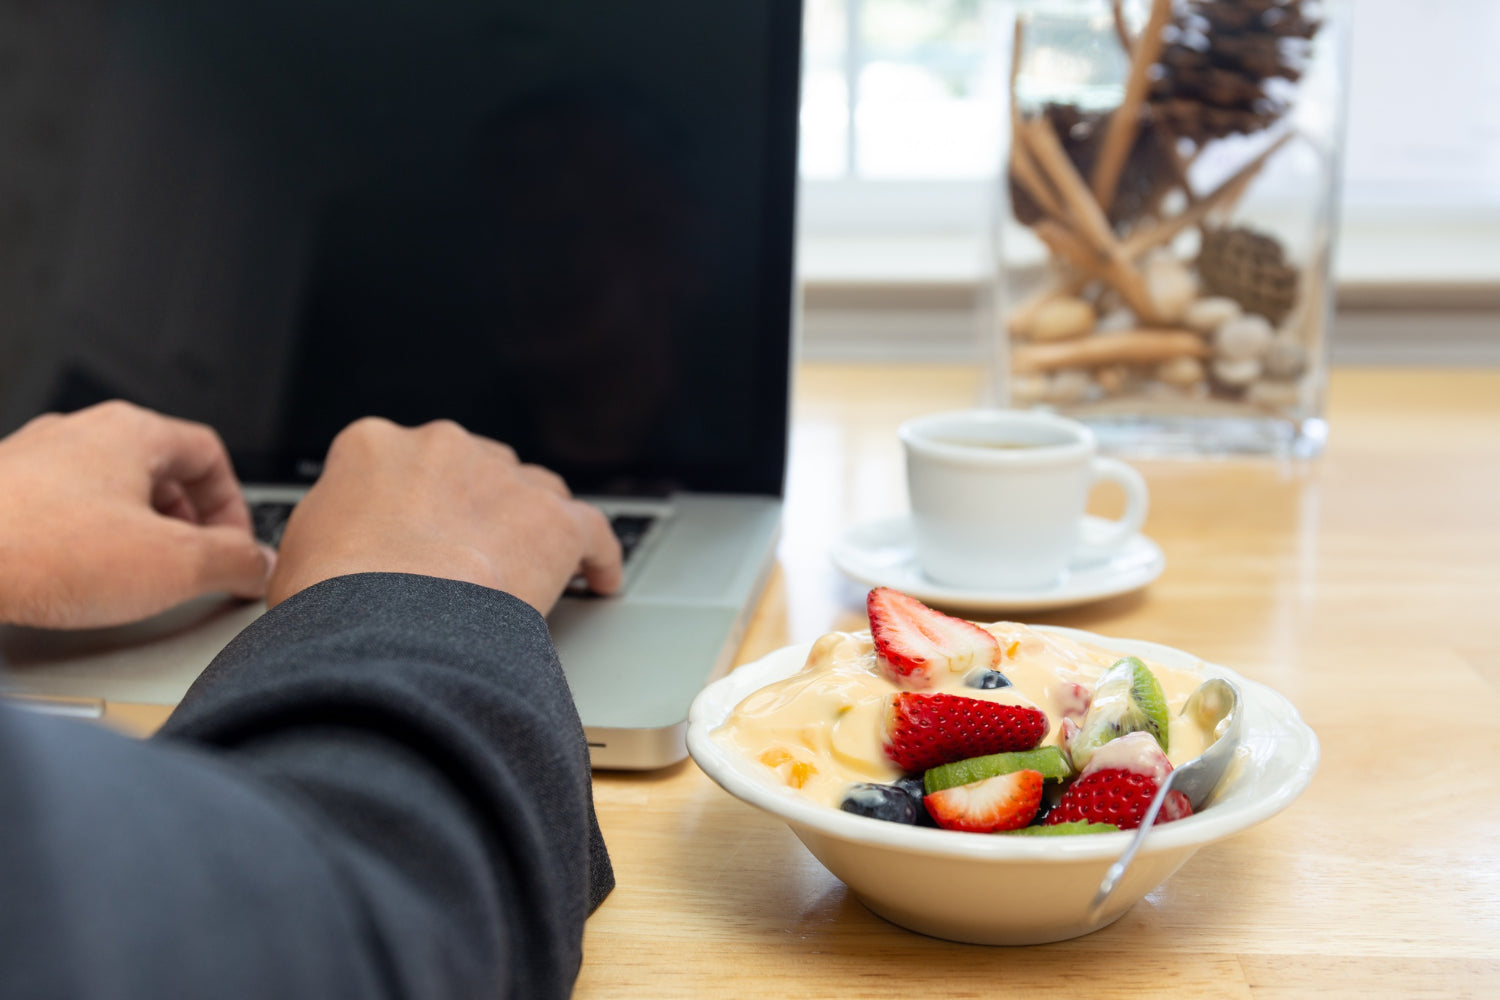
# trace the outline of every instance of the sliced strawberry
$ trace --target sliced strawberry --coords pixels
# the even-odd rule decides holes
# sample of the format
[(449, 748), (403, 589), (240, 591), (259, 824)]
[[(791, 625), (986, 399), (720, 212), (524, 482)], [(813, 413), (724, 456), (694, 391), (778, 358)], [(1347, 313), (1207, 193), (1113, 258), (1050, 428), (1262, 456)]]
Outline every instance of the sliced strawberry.
[(1013, 830), (1027, 826), (1035, 816), (1040, 805), (1044, 783), (1043, 774), (1032, 770), (1020, 770), (949, 788), (925, 796), (924, 804), (937, 825), (946, 829), (973, 832), (993, 832)]
[[(1151, 774), (1121, 768), (1104, 768), (1084, 774), (1069, 785), (1058, 803), (1048, 814), (1044, 822), (1048, 825), (1072, 821), (1083, 821), (1111, 823), (1122, 829), (1137, 829), (1160, 785)], [(1192, 815), (1192, 808), (1185, 795), (1177, 791), (1169, 791), (1156, 820), (1158, 824)]]
[(930, 694), (902, 692), (892, 696), (888, 714), (885, 751), (890, 760), (905, 772), (916, 772), (954, 761), (990, 754), (1034, 749), (1046, 735), (1048, 724), (1044, 713), (1035, 708), (939, 693)]
[(867, 597), (867, 612), (879, 664), (890, 680), (903, 687), (919, 689), (929, 687), (945, 670), (964, 674), (975, 668), (993, 669), (1001, 659), (1001, 647), (993, 635), (976, 624), (943, 614), (894, 589), (882, 587), (871, 590)]

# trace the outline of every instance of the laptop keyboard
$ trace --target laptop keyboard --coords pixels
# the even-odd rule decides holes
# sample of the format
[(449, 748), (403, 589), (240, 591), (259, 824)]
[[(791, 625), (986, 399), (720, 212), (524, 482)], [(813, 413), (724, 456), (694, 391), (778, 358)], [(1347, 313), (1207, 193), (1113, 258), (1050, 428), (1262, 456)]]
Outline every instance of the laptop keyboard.
[(292, 502), (266, 501), (250, 503), (250, 510), (253, 530), (256, 538), (263, 543), (278, 548), (288, 518), (294, 506)]
[[(283, 501), (258, 501), (250, 505), (253, 528), (257, 539), (273, 547), (279, 546), (287, 520), (295, 504)], [(610, 525), (621, 545), (624, 560), (627, 565), (657, 518), (651, 515), (619, 514), (610, 517)], [(582, 578), (578, 577), (568, 584), (567, 593), (577, 596), (584, 596), (590, 593)]]
[[(628, 567), (632, 556), (638, 549), (642, 541), (656, 520), (655, 516), (618, 514), (610, 517), (610, 525), (621, 545), (624, 566)], [(576, 597), (586, 597), (597, 596), (588, 587), (583, 577), (579, 575), (574, 577), (565, 589), (565, 594)]]
[(653, 515), (616, 515), (610, 518), (610, 524), (621, 545), (625, 563), (629, 563), (630, 558), (637, 548), (656, 519)]

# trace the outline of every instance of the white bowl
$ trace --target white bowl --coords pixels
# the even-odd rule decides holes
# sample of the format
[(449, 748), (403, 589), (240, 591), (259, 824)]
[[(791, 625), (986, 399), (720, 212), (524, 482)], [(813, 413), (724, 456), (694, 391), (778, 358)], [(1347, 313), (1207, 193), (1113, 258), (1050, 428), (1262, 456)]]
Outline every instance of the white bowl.
[(1069, 939), (1107, 926), (1174, 873), (1198, 848), (1244, 830), (1283, 811), (1308, 786), (1319, 761), (1319, 742), (1291, 704), (1274, 690), (1176, 649), (1146, 642), (1109, 638), (1078, 630), (1038, 627), (1113, 651), (1232, 680), (1241, 690), (1246, 736), (1215, 799), (1201, 813), (1153, 829), (1103, 913), (1090, 920), (1088, 908), (1108, 867), (1124, 851), (1130, 832), (1052, 837), (1013, 837), (916, 827), (857, 816), (816, 803), (781, 783), (771, 771), (710, 737), (745, 695), (795, 673), (803, 666), (811, 644), (784, 648), (735, 670), (700, 693), (691, 707), (686, 744), (695, 762), (727, 792), (784, 820), (811, 853), (873, 912), (902, 927), (944, 939), (978, 944), (1025, 945)]

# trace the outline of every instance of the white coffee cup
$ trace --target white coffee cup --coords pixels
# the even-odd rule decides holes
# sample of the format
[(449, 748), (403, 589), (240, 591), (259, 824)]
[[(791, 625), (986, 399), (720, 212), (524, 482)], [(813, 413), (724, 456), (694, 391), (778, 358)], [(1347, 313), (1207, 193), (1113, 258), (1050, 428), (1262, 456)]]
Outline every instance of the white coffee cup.
[[(1094, 433), (1084, 424), (1045, 412), (995, 409), (946, 412), (917, 417), (902, 424), (898, 432), (905, 452), (912, 527), (918, 561), (932, 582), (967, 589), (1032, 591), (1062, 584), (1071, 564), (1106, 557), (1132, 539), (1143, 525), (1148, 507), (1148, 488), (1138, 472), (1122, 462), (1098, 455)], [(1111, 480), (1125, 490), (1124, 515), (1105, 530), (1082, 535), (1087, 500), (1096, 483)]]

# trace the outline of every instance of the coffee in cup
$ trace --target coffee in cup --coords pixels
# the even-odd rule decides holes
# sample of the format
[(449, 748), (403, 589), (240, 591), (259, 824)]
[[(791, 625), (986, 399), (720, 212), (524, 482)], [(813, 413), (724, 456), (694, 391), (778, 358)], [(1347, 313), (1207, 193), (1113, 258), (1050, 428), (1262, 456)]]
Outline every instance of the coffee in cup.
[[(938, 584), (968, 589), (1037, 591), (1063, 583), (1070, 563), (1104, 558), (1130, 541), (1141, 530), (1148, 508), (1148, 489), (1141, 475), (1123, 462), (1098, 455), (1094, 433), (1083, 423), (1040, 411), (982, 409), (930, 414), (903, 422), (898, 433), (904, 448), (913, 533), (918, 561), (925, 575)], [(1103, 531), (1082, 532), (1088, 499), (1095, 485), (1105, 480), (1116, 482), (1125, 492), (1125, 514)]]

